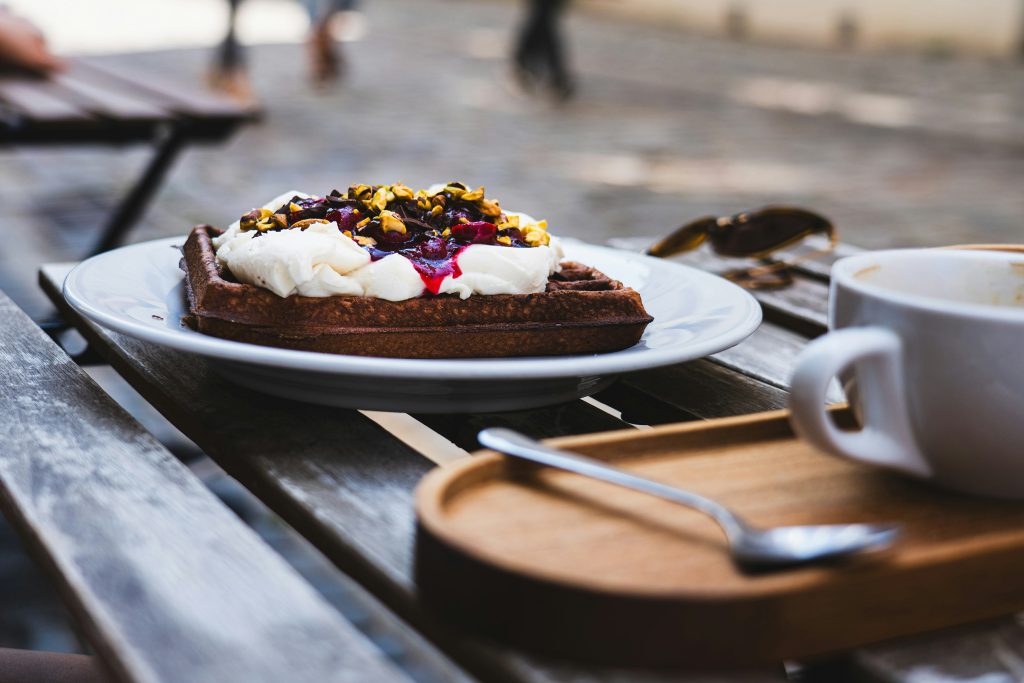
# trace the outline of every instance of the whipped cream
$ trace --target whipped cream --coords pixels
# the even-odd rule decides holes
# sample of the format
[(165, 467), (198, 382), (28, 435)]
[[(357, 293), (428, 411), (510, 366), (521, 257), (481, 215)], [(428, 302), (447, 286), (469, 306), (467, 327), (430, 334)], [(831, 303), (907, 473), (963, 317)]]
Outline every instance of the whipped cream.
[[(241, 282), (265, 288), (282, 297), (297, 295), (312, 297), (345, 296), (364, 296), (396, 301), (419, 297), (425, 293), (425, 283), (411, 261), (395, 253), (373, 262), (368, 252), (339, 230), (335, 223), (315, 223), (304, 229), (292, 228), (259, 234), (255, 231), (242, 232), (236, 222), (213, 241), (218, 261)], [(525, 248), (478, 244), (470, 244), (455, 257), (461, 274), (445, 276), (438, 289), (438, 294), (455, 294), (464, 299), (474, 295), (542, 293), (551, 274), (558, 271), (563, 252), (558, 239), (552, 237), (548, 245)], [(273, 211), (294, 196), (309, 197), (304, 192), (288, 192), (268, 202), (264, 207)]]

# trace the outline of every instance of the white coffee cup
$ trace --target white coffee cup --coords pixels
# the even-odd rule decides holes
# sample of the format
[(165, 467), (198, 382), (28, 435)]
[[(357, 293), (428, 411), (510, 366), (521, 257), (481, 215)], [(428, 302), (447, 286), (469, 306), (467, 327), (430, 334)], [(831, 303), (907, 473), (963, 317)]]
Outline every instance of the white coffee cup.
[[(837, 261), (833, 267), (829, 313), (830, 332), (808, 345), (797, 361), (790, 402), (793, 426), (799, 435), (821, 449), (840, 456), (901, 471), (958, 491), (1008, 498), (1024, 498), (1024, 254), (979, 251), (914, 249), (865, 253)], [(840, 430), (824, 409), (826, 390), (833, 377), (851, 372), (856, 376), (851, 401), (856, 400), (864, 427), (857, 432)]]

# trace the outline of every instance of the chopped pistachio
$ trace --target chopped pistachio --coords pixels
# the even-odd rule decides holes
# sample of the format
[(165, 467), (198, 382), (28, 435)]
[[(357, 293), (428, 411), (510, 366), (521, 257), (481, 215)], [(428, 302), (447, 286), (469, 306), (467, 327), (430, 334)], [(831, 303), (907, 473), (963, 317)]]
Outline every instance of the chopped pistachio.
[(501, 236), (497, 237), (497, 242), (506, 245), (511, 245), (512, 241), (510, 237), (506, 235)]
[(476, 201), (480, 200), (484, 198), (485, 189), (482, 185), (474, 190), (467, 191), (463, 194), (461, 198), (466, 201)]
[(370, 185), (360, 184), (349, 188), (348, 194), (351, 198), (363, 200), (369, 199), (372, 194), (372, 189)]
[(402, 234), (407, 234), (407, 229), (404, 223), (396, 213), (384, 209), (380, 214), (381, 227), (386, 232), (396, 232)]
[(372, 218), (368, 217), (356, 223), (356, 229), (361, 228), (366, 226), (367, 225), (371, 222)]
[(547, 232), (539, 231), (535, 231), (523, 236), (526, 243), (532, 247), (549, 245), (550, 237)]
[(547, 231), (547, 221), (545, 220), (530, 224), (521, 229), (524, 241), (531, 246), (540, 246), (549, 244), (550, 237)]
[(440, 205), (436, 205), (431, 208), (430, 213), (431, 216), (435, 216), (440, 215), (443, 211), (443, 207)]
[(412, 189), (400, 183), (391, 186), (391, 191), (394, 197), (402, 199), (412, 199), (414, 195)]
[(294, 212), (299, 212), (303, 210), (301, 206), (300, 206), (294, 202), (290, 202), (288, 206), (289, 211)]
[[(389, 200), (388, 197), (389, 192), (386, 187), (382, 187), (377, 190), (369, 201), (369, 205), (378, 211), (384, 211)], [(394, 200), (394, 195), (392, 194), (390, 199)]]
[(298, 221), (292, 224), (291, 228), (299, 228), (303, 230), (311, 225), (319, 223), (330, 223), (325, 219), (315, 218), (311, 218)]
[(463, 196), (466, 192), (466, 188), (460, 183), (455, 184), (448, 184), (444, 189), (444, 191), (451, 195), (454, 198), (459, 198)]
[(498, 202), (485, 199), (482, 199), (477, 202), (477, 206), (484, 215), (491, 217), (497, 217), (501, 215), (501, 210)]
[(503, 229), (516, 228), (520, 228), (520, 216), (516, 215), (510, 215), (502, 214), (502, 219), (496, 226), (499, 230)]

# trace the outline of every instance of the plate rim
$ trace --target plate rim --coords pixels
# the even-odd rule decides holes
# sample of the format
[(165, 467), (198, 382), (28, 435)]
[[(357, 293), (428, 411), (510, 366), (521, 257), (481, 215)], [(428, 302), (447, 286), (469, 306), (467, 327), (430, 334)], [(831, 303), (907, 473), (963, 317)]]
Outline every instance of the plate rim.
[[(351, 376), (478, 381), (600, 376), (653, 368), (697, 359), (731, 348), (753, 334), (762, 321), (762, 307), (746, 290), (715, 275), (684, 264), (656, 259), (658, 263), (681, 269), (698, 282), (714, 279), (717, 286), (732, 290), (744, 304), (743, 317), (736, 325), (713, 337), (691, 345), (646, 350), (640, 354), (621, 355), (625, 350), (603, 354), (518, 358), (450, 359), (409, 359), (331, 354), (255, 345), (191, 332), (185, 333), (161, 327), (150, 326), (108, 313), (92, 304), (76, 287), (78, 277), (101, 260), (133, 250), (157, 250), (180, 245), (185, 237), (179, 236), (137, 243), (99, 254), (79, 263), (66, 276), (62, 286), (62, 294), (70, 306), (90, 321), (119, 333), (180, 351), (237, 363)], [(564, 243), (600, 250), (631, 260), (654, 259), (642, 254), (584, 242), (569, 238)]]

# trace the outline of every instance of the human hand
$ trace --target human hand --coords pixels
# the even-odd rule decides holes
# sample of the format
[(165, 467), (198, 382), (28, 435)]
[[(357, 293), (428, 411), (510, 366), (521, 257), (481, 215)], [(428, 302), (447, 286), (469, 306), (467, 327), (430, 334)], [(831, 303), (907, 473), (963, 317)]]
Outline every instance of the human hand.
[(13, 14), (5, 9), (0, 9), (0, 63), (12, 64), (34, 71), (43, 73), (60, 70), (64, 67), (63, 61), (48, 50), (44, 36), (38, 28), (30, 22)]

